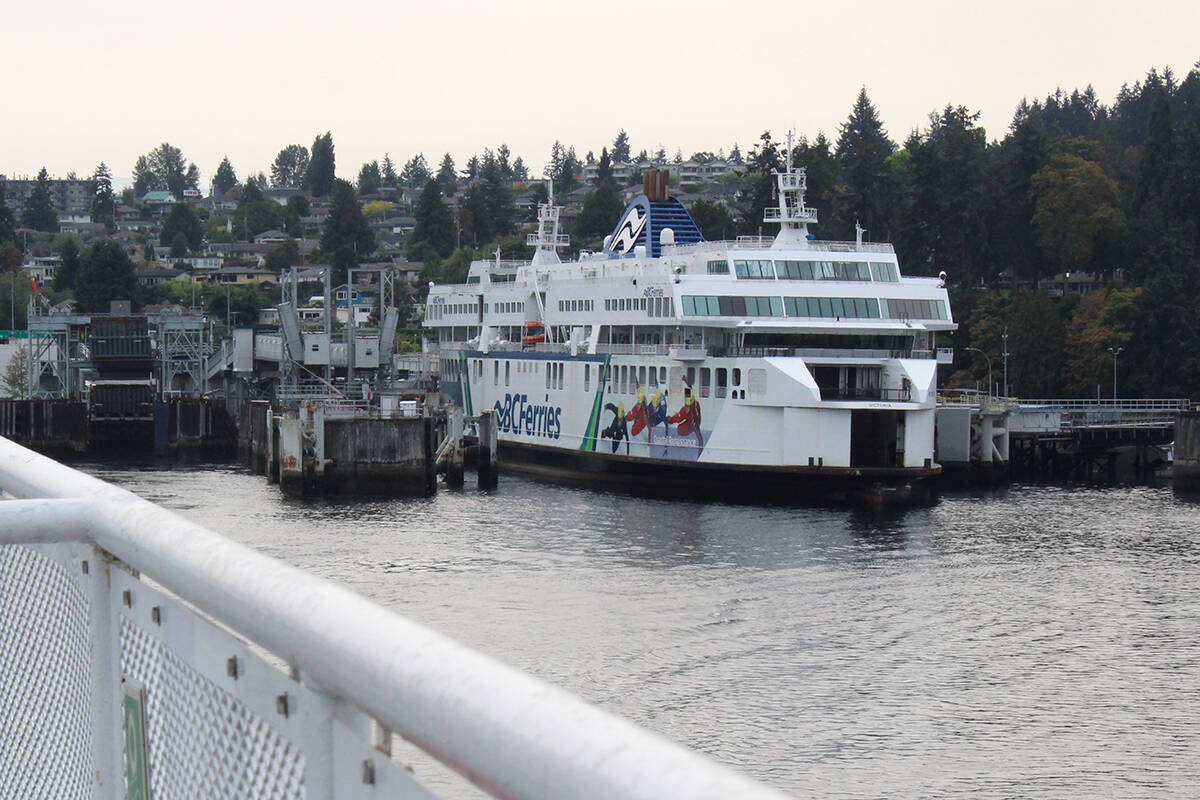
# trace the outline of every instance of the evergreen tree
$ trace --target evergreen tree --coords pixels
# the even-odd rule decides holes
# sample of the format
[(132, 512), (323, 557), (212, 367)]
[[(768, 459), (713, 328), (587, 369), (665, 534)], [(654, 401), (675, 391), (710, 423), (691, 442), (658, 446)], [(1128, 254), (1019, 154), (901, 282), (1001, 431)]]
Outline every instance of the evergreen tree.
[(735, 238), (737, 231), (737, 225), (729, 211), (721, 204), (700, 199), (695, 201), (689, 210), (692, 217), (706, 240), (715, 241), (727, 240)]
[(240, 240), (249, 241), (255, 236), (266, 231), (283, 227), (283, 210), (279, 204), (265, 197), (257, 182), (251, 178), (243, 185), (237, 209), (234, 213), (233, 219), (235, 236)]
[(512, 165), (510, 163), (510, 151), (507, 145), (502, 143), (497, 149), (496, 154), (496, 160), (500, 173), (500, 178), (507, 183), (511, 184), (514, 178)]
[(289, 197), (285, 208), (284, 217), (285, 228), (289, 236), (296, 239), (303, 238), (304, 228), (303, 218), (310, 215), (310, 207), (308, 201), (303, 195), (294, 195)]
[(575, 154), (573, 146), (565, 149), (556, 140), (555, 148), (552, 152), (552, 176), (556, 193), (566, 194), (577, 187), (579, 182), (576, 176), (581, 170), (581, 165)]
[(528, 169), (524, 163), (522, 158), (519, 156), (513, 161), (512, 172), (512, 177), (514, 181), (527, 181), (529, 177)]
[(837, 165), (828, 140), (823, 133), (810, 143), (805, 137), (800, 137), (793, 147), (793, 164), (806, 168), (806, 205), (818, 208), (822, 238), (834, 239), (853, 236), (853, 218), (847, 225), (844, 221), (845, 192), (838, 188), (836, 178)]
[[(186, 203), (175, 203), (163, 223), (160, 235), (160, 244), (172, 247), (172, 257), (187, 256), (186, 248), (197, 252), (202, 249), (204, 231), (201, 223), (191, 205)], [(175, 239), (178, 235), (182, 235), (186, 246), (185, 252), (179, 253), (174, 250)]]
[(165, 183), (160, 183), (158, 176), (152, 170), (147, 156), (141, 154), (136, 161), (133, 171), (133, 191), (139, 201), (149, 191), (165, 189)]
[(423, 187), (430, 177), (430, 171), (423, 154), (419, 153), (406, 162), (400, 173), (400, 180), (407, 187), (413, 189)]
[(61, 262), (55, 274), (53, 287), (56, 292), (66, 291), (74, 288), (78, 279), (81, 266), (80, 250), (77, 240), (73, 237), (67, 237), (60, 252)]
[(747, 174), (750, 180), (739, 195), (739, 226), (742, 232), (748, 234), (758, 233), (762, 228), (765, 208), (773, 201), (775, 192), (775, 179), (774, 172), (781, 169), (779, 151), (768, 130), (761, 135), (759, 143), (751, 153)]
[(376, 245), (374, 235), (368, 225), (352, 185), (346, 181), (338, 179), (334, 181), (330, 213), (326, 219), (320, 242), (321, 251), (331, 262), (333, 266), (343, 269), (355, 266), (374, 252)]
[[(277, 187), (305, 187), (310, 163), (309, 150), (304, 146), (297, 144), (290, 144), (278, 152), (276, 157), (271, 166), (271, 185)], [(330, 154), (332, 157), (332, 144), (330, 140)], [(314, 153), (316, 147), (314, 142)]]
[(629, 139), (624, 129), (621, 129), (614, 140), (611, 155), (612, 160), (616, 163), (626, 163), (630, 161), (630, 150)]
[(171, 259), (180, 259), (189, 255), (189, 247), (186, 235), (181, 231), (174, 235), (170, 245), (169, 255)]
[(490, 241), (493, 235), (493, 230), (485, 191), (481, 183), (477, 181), (468, 187), (464, 196), (460, 201), (458, 207), (460, 227), (464, 235), (464, 239), (469, 242), (471, 247), (478, 247)]
[(443, 194), (447, 196), (454, 196), (457, 186), (457, 176), (454, 161), (449, 152), (447, 152), (441, 161), (436, 178)]
[(399, 179), (395, 169), (395, 165), (390, 158), (390, 154), (385, 152), (385, 156), (381, 165), (381, 178), (384, 186), (395, 187), (399, 181)]
[(601, 238), (612, 231), (620, 218), (624, 206), (617, 189), (610, 179), (598, 181), (596, 187), (586, 195), (583, 206), (575, 224), (575, 234), (581, 239)]
[(611, 160), (608, 153), (607, 148), (603, 148), (597, 169), (597, 184), (613, 184), (613, 177)]
[(1040, 128), (1027, 120), (1015, 120), (1008, 136), (995, 147), (992, 160), (997, 184), (997, 201), (989, 232), (990, 245), (997, 267), (1014, 279), (1035, 279), (1042, 276), (1041, 250), (1037, 246), (1031, 221), (1035, 210), (1031, 177), (1044, 166), (1049, 158), (1049, 146), (1045, 135)]
[(1165, 199), (1175, 157), (1174, 132), (1169, 97), (1166, 88), (1160, 85), (1154, 93), (1147, 121), (1147, 133), (1140, 160), (1137, 189), (1135, 201), (1139, 207), (1149, 201), (1160, 202)]
[(213, 178), (213, 183), (212, 187), (213, 191), (220, 195), (228, 194), (232, 189), (238, 185), (238, 179), (234, 170), (227, 156), (225, 156), (220, 163)]
[(931, 115), (931, 126), (924, 136), (913, 136), (906, 145), (912, 157), (913, 202), (911, 219), (907, 223), (915, 229), (915, 251), (906, 255), (904, 262), (912, 274), (934, 274), (948, 267), (959, 275), (962, 282), (977, 282), (991, 263), (985, 248), (986, 241), (984, 221), (988, 213), (987, 200), (991, 195), (986, 168), (986, 132), (976, 125), (978, 114), (969, 112), (965, 107), (947, 106), (941, 113)]
[(115, 204), (110, 171), (105, 163), (101, 162), (96, 168), (90, 179), (92, 184), (93, 194), (93, 199), (91, 207), (91, 214), (93, 222), (104, 224), (111, 231), (115, 225)]
[(76, 288), (76, 300), (80, 312), (106, 312), (109, 308), (109, 300), (131, 299), (136, 289), (135, 266), (119, 243), (112, 240), (101, 240), (90, 247), (82, 262)]
[(382, 175), (378, 161), (372, 161), (362, 165), (358, 177), (358, 189), (360, 193), (364, 195), (377, 193), (382, 183)]
[(437, 180), (430, 180), (425, 184), (414, 211), (415, 225), (408, 244), (409, 250), (414, 251), (419, 244), (429, 247), (441, 258), (448, 257), (455, 247), (455, 230), (453, 220), (447, 207), (442, 199), (441, 186)]
[(6, 204), (5, 195), (4, 184), (0, 182), (0, 245), (15, 240), (16, 222), (13, 212)]
[(58, 230), (58, 216), (53, 204), (47, 171), (44, 166), (38, 173), (35, 184), (25, 202), (23, 221), (25, 226), (39, 231), (54, 232)]
[(499, 158), (492, 157), (491, 153), (486, 153), (482, 166), (480, 183), (489, 220), (487, 240), (512, 233), (515, 217), (515, 209), (508, 170)]
[(328, 197), (333, 192), (335, 176), (335, 159), (334, 146), (331, 133), (327, 131), (324, 135), (318, 135), (314, 140), (306, 173), (305, 187), (316, 197)]
[(468, 161), (464, 173), (464, 177), (470, 182), (475, 180), (478, 176), (480, 162), (478, 157), (473, 154)]
[(884, 224), (886, 209), (883, 201), (885, 165), (895, 148), (884, 130), (875, 108), (868, 98), (864, 87), (860, 91), (849, 119), (842, 125), (836, 148), (837, 159), (841, 180), (847, 191), (847, 204), (853, 215), (869, 229)]

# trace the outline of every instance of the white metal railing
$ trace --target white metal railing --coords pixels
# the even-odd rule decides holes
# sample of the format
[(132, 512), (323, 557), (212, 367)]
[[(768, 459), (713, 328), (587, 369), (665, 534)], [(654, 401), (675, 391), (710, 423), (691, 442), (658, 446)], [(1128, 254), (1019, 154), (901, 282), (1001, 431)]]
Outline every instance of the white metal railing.
[(1182, 399), (1032, 399), (1019, 398), (1019, 404), (1024, 407), (1046, 407), (1058, 409), (1087, 411), (1098, 410), (1148, 411), (1186, 411), (1191, 409), (1191, 400)]
[[(430, 797), (429, 792), (390, 756), (393, 731), (495, 796), (509, 798), (769, 798), (781, 794), (395, 614), (338, 585), (278, 562), (126, 492), (0, 438), (0, 489), (16, 499), (0, 502), (0, 736), (6, 761), (0, 772), (0, 797), (92, 797), (107, 800), (128, 796), (179, 797)], [(255, 654), (260, 648), (280, 660), (284, 670)], [(149, 780), (149, 790), (137, 795), (135, 784)]]
[(853, 242), (812, 240), (808, 244), (808, 249), (813, 250), (832, 252), (857, 252), (880, 253), (894, 253), (894, 246), (889, 243), (871, 243), (865, 242), (861, 243)]

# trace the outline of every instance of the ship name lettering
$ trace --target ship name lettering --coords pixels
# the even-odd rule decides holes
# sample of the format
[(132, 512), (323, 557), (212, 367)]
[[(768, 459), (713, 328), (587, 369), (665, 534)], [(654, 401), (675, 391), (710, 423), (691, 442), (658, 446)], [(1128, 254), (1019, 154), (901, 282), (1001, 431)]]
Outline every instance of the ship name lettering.
[(497, 400), (494, 407), (497, 419), (499, 431), (544, 438), (557, 439), (561, 437), (561, 407), (555, 406), (530, 404), (528, 395), (507, 393), (503, 400)]

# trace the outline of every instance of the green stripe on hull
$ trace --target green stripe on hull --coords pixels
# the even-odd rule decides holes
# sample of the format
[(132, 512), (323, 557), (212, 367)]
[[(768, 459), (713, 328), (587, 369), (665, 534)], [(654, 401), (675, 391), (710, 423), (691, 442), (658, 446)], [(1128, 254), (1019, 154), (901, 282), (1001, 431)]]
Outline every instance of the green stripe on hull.
[[(467, 418), (474, 416), (470, 390), (470, 377), (469, 366), (465, 352), (460, 351), (459, 357), (462, 365), (464, 414)], [(466, 429), (473, 431), (474, 427), (473, 423), (467, 422)]]
[(598, 379), (597, 389), (592, 410), (587, 427), (580, 446), (580, 450), (592, 451), (596, 450), (603, 394), (609, 369), (610, 355), (605, 357)]

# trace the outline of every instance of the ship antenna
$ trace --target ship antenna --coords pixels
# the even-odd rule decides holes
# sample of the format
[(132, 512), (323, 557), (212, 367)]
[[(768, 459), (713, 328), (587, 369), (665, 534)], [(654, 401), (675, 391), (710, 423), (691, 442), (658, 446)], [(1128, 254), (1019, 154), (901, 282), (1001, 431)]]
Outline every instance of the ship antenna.
[(559, 233), (560, 214), (562, 209), (553, 204), (553, 178), (548, 178), (548, 197), (546, 202), (538, 205), (538, 233), (527, 234), (526, 245), (536, 248), (531, 263), (535, 265), (561, 263), (556, 248), (569, 245), (569, 236)]

